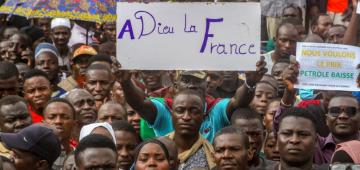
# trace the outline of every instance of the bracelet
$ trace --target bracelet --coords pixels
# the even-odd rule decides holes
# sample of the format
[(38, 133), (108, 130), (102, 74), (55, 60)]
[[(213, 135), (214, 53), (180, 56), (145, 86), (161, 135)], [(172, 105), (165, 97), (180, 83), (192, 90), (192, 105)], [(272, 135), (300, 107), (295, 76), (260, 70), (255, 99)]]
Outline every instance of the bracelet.
[(247, 82), (247, 80), (245, 80), (245, 84), (248, 89), (252, 92), (255, 91), (256, 85), (253, 86), (249, 86)]
[(280, 105), (284, 106), (284, 107), (288, 108), (292, 107), (292, 104), (290, 104), (288, 105), (283, 102), (283, 99), (280, 100)]

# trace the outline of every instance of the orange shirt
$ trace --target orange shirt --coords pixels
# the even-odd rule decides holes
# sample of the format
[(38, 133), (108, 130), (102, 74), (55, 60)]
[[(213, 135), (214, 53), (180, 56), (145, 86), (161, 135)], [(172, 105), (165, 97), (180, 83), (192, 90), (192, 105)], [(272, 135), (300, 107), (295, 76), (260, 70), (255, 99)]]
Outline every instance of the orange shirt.
[(342, 13), (348, 8), (349, 4), (348, 5), (348, 0), (328, 0), (327, 9), (328, 12), (341, 13)]

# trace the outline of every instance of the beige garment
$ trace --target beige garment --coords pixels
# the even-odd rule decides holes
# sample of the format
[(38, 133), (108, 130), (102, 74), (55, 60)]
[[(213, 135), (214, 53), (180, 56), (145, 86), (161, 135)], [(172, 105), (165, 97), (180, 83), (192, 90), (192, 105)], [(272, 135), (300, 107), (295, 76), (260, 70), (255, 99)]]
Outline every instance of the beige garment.
[(342, 25), (346, 26), (350, 23), (348, 21), (344, 22), (342, 20), (343, 18), (342, 13), (340, 13), (328, 12), (328, 14), (331, 18), (333, 22), (334, 25)]
[(268, 36), (269, 39), (273, 39), (275, 37), (277, 28), (280, 25), (281, 19), (280, 17), (266, 17), (266, 24)]
[[(211, 169), (215, 167), (216, 166), (213, 158), (212, 153), (214, 153), (214, 150), (211, 144), (204, 138), (199, 133), (199, 139), (193, 145), (189, 150), (183, 152), (178, 154), (178, 158), (179, 158), (181, 164), (187, 161), (187, 159), (193, 155), (202, 147), (205, 153), (208, 165), (209, 168)], [(167, 135), (171, 140), (174, 140), (175, 134), (175, 132), (173, 132)]]

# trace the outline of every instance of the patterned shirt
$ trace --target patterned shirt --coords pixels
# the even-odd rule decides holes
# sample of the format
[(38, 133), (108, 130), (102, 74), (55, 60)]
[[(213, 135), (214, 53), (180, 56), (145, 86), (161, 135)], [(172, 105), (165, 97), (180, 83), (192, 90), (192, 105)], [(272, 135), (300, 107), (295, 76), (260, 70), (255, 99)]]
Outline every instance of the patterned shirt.
[(179, 170), (190, 170), (194, 168), (202, 168), (209, 169), (207, 161), (205, 152), (204, 152), (203, 148), (200, 148), (195, 154), (188, 158), (188, 160), (179, 166)]

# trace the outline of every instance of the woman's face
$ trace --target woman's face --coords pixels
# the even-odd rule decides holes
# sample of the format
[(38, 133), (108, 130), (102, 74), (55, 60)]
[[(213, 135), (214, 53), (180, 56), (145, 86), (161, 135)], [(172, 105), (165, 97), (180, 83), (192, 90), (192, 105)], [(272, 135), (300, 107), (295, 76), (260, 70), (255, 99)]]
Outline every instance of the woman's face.
[(274, 138), (274, 134), (272, 131), (268, 136), (265, 142), (264, 148), (264, 152), (266, 156), (267, 159), (270, 160), (275, 161), (279, 161), (280, 159), (280, 157), (278, 149), (276, 145), (276, 139)]
[(161, 147), (157, 144), (153, 143), (149, 143), (144, 145), (140, 151), (136, 161), (135, 169), (138, 170), (168, 170), (169, 168), (169, 163), (166, 157), (165, 153)]

